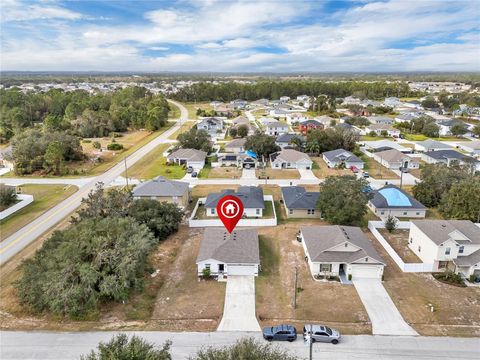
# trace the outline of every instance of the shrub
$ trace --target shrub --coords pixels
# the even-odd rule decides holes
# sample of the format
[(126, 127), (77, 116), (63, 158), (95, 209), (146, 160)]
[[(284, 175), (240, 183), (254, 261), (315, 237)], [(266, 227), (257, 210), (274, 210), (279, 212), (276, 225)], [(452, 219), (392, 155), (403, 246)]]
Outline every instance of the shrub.
[(135, 335), (133, 335), (129, 341), (127, 334), (120, 334), (115, 336), (107, 343), (100, 343), (96, 352), (92, 350), (92, 351), (89, 355), (80, 357), (83, 360), (114, 360), (118, 359), (139, 360), (171, 360), (172, 358), (170, 352), (171, 341), (166, 341), (161, 349), (156, 349), (154, 345)]
[(90, 143), (93, 141), (90, 139), (85, 139), (81, 142), (86, 143)]
[(209, 278), (211, 276), (211, 272), (210, 268), (204, 268), (202, 271), (202, 277), (205, 278)]
[(398, 221), (397, 220), (394, 216), (390, 215), (385, 219), (384, 223), (385, 227), (389, 233), (391, 233), (396, 229), (398, 225)]
[(101, 147), (101, 145), (99, 141), (94, 141), (93, 144), (92, 144), (95, 149), (100, 149)]
[(477, 278), (476, 275), (472, 274), (471, 276), (470, 274), (469, 280), (471, 283), (475, 283)]
[(121, 150), (123, 149), (123, 145), (119, 143), (113, 142), (107, 145), (107, 147), (108, 150), (116, 151)]
[(434, 278), (444, 283), (445, 283), (461, 287), (466, 287), (464, 280), (461, 276), (461, 275), (455, 273), (451, 271), (444, 271), (446, 272), (439, 273), (435, 273), (433, 274)]
[(17, 200), (17, 196), (15, 187), (3, 185), (4, 184), (0, 184), (0, 209), (4, 209), (15, 203)]
[(348, 280), (351, 281), (352, 279), (352, 274), (349, 274), (348, 276)]

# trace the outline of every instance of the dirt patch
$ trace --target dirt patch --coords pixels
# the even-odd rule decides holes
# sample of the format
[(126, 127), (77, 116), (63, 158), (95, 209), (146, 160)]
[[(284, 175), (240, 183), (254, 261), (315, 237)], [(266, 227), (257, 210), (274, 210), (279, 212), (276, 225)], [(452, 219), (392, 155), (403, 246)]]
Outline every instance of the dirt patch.
[[(354, 287), (334, 282), (320, 282), (313, 280), (305, 261), (302, 245), (296, 241), (296, 234), (300, 228), (298, 224), (288, 224), (270, 228), (259, 228), (262, 267), (262, 271), (256, 282), (256, 297), (257, 315), (262, 326), (266, 326), (286, 322), (292, 323), (300, 328), (307, 322), (315, 322), (328, 324), (347, 334), (371, 333), (369, 319)], [(297, 308), (293, 309), (293, 302), (295, 271), (296, 266), (298, 273), (297, 289)], [(317, 224), (315, 221), (303, 220), (302, 225)]]
[[(480, 336), (480, 288), (475, 287), (461, 288), (439, 282), (429, 273), (403, 273), (389, 256), (380, 244), (376, 241), (371, 233), (367, 233), (377, 251), (381, 254), (387, 265), (384, 272), (384, 286), (405, 320), (410, 324), (422, 335), (449, 336)], [(434, 310), (432, 313), (429, 304), (433, 305)]]
[(408, 229), (398, 229), (391, 233), (384, 229), (377, 229), (385, 239), (393, 248), (405, 263), (422, 263), (421, 259), (408, 247), (409, 231)]
[(242, 175), (242, 170), (237, 168), (238, 167), (216, 167), (218, 168), (213, 168), (209, 171), (208, 176), (208, 178), (222, 178), (235, 179), (239, 179)]
[(311, 157), (312, 161), (314, 161), (314, 165), (313, 172), (318, 178), (325, 178), (329, 176), (338, 176), (351, 175), (353, 174), (351, 170), (347, 169), (329, 168), (323, 159), (324, 158), (318, 157)]
[(265, 179), (267, 177), (270, 179), (299, 179), (300, 177), (300, 173), (295, 169), (277, 169), (268, 168), (264, 169), (258, 169), (256, 170), (256, 174), (257, 178), (261, 179)]

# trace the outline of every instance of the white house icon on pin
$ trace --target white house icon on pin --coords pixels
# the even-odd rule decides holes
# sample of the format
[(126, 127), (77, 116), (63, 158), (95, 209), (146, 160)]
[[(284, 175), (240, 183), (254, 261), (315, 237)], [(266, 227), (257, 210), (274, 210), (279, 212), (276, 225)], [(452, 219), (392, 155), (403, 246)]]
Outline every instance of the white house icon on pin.
[(235, 214), (235, 207), (232, 203), (228, 204), (225, 208), (226, 214), (231, 215)]

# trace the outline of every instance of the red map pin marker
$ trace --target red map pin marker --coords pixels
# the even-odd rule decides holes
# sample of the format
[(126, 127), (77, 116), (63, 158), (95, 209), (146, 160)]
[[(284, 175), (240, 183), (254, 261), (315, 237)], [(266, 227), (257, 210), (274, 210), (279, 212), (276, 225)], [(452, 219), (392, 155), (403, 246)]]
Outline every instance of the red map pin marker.
[(232, 233), (238, 222), (242, 217), (244, 212), (244, 208), (243, 204), (239, 198), (232, 195), (228, 195), (221, 198), (217, 204), (216, 209), (217, 214), (228, 232)]

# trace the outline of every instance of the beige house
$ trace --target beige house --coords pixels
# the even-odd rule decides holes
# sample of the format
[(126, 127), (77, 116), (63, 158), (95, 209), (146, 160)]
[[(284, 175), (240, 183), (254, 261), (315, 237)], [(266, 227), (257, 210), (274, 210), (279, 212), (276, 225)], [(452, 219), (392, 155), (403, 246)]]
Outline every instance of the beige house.
[(159, 176), (151, 180), (144, 182), (136, 186), (132, 191), (134, 199), (151, 199), (174, 203), (182, 207), (186, 207), (190, 200), (190, 195), (189, 184), (185, 182), (169, 180), (161, 176)]
[(387, 150), (373, 153), (373, 158), (382, 165), (389, 169), (394, 170), (399, 170), (401, 166), (404, 169), (418, 169), (420, 165), (417, 160), (395, 149), (391, 149)]
[(234, 153), (239, 154), (237, 153), (241, 153), (245, 151), (245, 145), (246, 139), (244, 138), (237, 138), (239, 139), (234, 139), (229, 142), (225, 144), (225, 152)]
[(298, 186), (281, 187), (283, 204), (288, 218), (320, 218), (320, 212), (317, 208), (317, 203), (319, 196), (319, 192), (307, 192), (304, 187)]
[(284, 150), (274, 153), (270, 155), (271, 167), (274, 169), (311, 169), (313, 162), (307, 154), (291, 149), (284, 149)]

